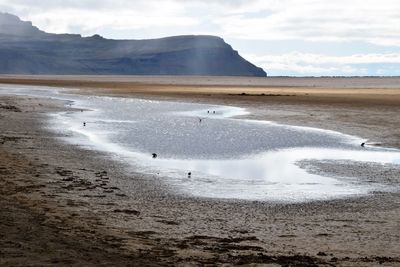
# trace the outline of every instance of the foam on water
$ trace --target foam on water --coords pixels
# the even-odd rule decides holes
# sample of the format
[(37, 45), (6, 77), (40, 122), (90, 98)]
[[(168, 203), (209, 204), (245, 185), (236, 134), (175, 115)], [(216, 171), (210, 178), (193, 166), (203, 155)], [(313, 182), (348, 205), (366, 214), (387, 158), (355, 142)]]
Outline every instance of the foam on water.
[[(49, 124), (53, 130), (71, 134), (67, 141), (93, 149), (108, 152), (116, 158), (129, 163), (136, 171), (156, 175), (181, 193), (202, 197), (243, 199), (294, 202), (337, 198), (364, 195), (377, 190), (390, 190), (383, 185), (362, 183), (362, 179), (348, 179), (344, 177), (328, 177), (309, 173), (295, 163), (304, 160), (345, 160), (349, 161), (400, 164), (400, 151), (381, 148), (360, 148), (361, 138), (337, 132), (315, 128), (284, 125), (271, 122), (232, 118), (232, 117), (249, 114), (244, 108), (128, 98), (77, 95), (70, 92), (40, 87), (0, 86), (0, 93), (21, 94), (67, 100), (72, 106), (84, 110), (80, 112), (61, 112), (50, 116)], [(157, 153), (158, 157), (153, 159), (151, 153)]]

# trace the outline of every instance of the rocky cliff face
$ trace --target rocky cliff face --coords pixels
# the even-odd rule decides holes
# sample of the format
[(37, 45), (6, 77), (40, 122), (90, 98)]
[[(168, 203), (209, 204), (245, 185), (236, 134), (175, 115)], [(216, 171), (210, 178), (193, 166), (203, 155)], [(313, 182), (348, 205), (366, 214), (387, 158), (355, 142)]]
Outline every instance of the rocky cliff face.
[(73, 34), (52, 34), (46, 33), (33, 26), (31, 22), (23, 22), (16, 16), (0, 12), (0, 73), (5, 74), (115, 74), (138, 75), (213, 75), (236, 76), (267, 76), (264, 71), (244, 59), (221, 38), (212, 36), (180, 36), (146, 40), (110, 40), (97, 35), (90, 37), (83, 37)]

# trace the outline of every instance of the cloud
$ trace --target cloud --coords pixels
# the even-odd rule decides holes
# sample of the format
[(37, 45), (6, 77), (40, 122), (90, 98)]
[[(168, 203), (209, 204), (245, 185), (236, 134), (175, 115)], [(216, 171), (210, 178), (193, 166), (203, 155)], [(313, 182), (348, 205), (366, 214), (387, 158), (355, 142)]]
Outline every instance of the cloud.
[(116, 29), (142, 29), (156, 27), (163, 29), (176, 26), (183, 30), (185, 26), (190, 26), (192, 31), (199, 32), (212, 32), (226, 37), (259, 40), (299, 40), (335, 42), (352, 41), (362, 41), (382, 45), (400, 45), (400, 0), (337, 0), (333, 1), (317, 0), (229, 0), (191, 0), (138, 0), (134, 1), (126, 0), (88, 0), (84, 1), (76, 0), (12, 0), (0, 0), (0, 7), (6, 7), (27, 19), (32, 19), (34, 23), (46, 30), (60, 32), (72, 29), (80, 29), (84, 31), (101, 28)]
[(93, 34), (105, 28), (111, 29), (116, 31), (123, 30), (129, 30), (133, 31), (139, 29), (144, 29), (152, 27), (176, 27), (182, 25), (190, 26), (198, 24), (198, 20), (188, 17), (182, 17), (178, 16), (174, 17), (169, 17), (163, 14), (144, 14), (140, 12), (133, 12), (119, 11), (117, 17), (113, 12), (107, 11), (88, 11), (61, 9), (57, 9), (47, 13), (29, 15), (29, 19), (35, 21), (35, 24), (49, 32), (58, 33), (72, 32), (77, 30), (84, 35)]
[[(400, 67), (400, 53), (386, 54), (356, 54), (348, 56), (330, 56), (322, 54), (292, 52), (278, 55), (258, 56), (251, 54), (245, 55), (246, 58), (267, 70), (273, 75), (313, 75), (317, 76), (326, 75), (384, 75), (394, 71), (392, 67), (397, 66), (398, 70)], [(378, 68), (375, 66), (381, 66)]]
[[(57, 33), (73, 32), (87, 35), (92, 34), (105, 29), (109, 31), (147, 29), (145, 28), (157, 27), (162, 28), (197, 25), (199, 22), (198, 18), (185, 15), (186, 8), (178, 1), (174, 0), (158, 1), (145, 1), (141, 0), (137, 1), (115, 0), (111, 1), (101, 0), (89, 0), (85, 1), (69, 0), (62, 1), (58, 0), (47, 1), (23, 0), (14, 0), (8, 6), (5, 11), (14, 12), (26, 20), (31, 20), (36, 26), (48, 32)], [(0, 0), (0, 7), (6, 6), (9, 1)]]
[[(379, 1), (369, 0), (360, 1), (356, 0), (342, 0), (330, 1), (302, 0), (298, 1), (290, 0), (282, 0), (269, 5), (265, 1), (257, 1), (243, 12), (239, 10), (234, 14), (221, 17), (216, 21), (226, 34), (240, 38), (259, 40), (301, 40), (334, 42), (345, 41), (363, 41), (383, 45), (400, 45), (400, 1), (384, 0)], [(255, 17), (252, 12), (258, 12)]]

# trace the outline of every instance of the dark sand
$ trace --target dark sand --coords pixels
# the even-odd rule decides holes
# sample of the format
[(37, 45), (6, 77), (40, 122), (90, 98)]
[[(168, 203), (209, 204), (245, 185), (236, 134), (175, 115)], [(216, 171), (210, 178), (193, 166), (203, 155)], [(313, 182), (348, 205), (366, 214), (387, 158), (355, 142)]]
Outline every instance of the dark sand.
[[(157, 178), (134, 173), (127, 175), (121, 163), (111, 161), (106, 155), (64, 144), (58, 140), (56, 135), (42, 127), (47, 113), (65, 109), (60, 102), (24, 97), (0, 96), (0, 234), (0, 266), (50, 265), (101, 265), (132, 266), (155, 265), (215, 265), (264, 264), (268, 266), (288, 265), (293, 266), (400, 266), (400, 194), (378, 192), (368, 197), (332, 201), (285, 205), (261, 202), (229, 201), (190, 198), (174, 194)], [(348, 98), (349, 91), (334, 95), (324, 91), (304, 93), (296, 87), (285, 93), (269, 88), (253, 88), (242, 95), (243, 88), (220, 92), (221, 87), (215, 87), (216, 94), (208, 87), (199, 92), (197, 86), (177, 86), (121, 85), (112, 90), (85, 84), (85, 93), (130, 95), (229, 104), (247, 107), (256, 112), (250, 117), (339, 130), (346, 133), (356, 134), (387, 146), (400, 147), (399, 120), (399, 90), (366, 93), (358, 98), (354, 95)], [(387, 166), (383, 172), (369, 177), (371, 182), (399, 185), (400, 170), (394, 166)], [(350, 169), (346, 163), (318, 162), (313, 164), (313, 171), (342, 173)], [(353, 167), (351, 173), (365, 173), (365, 166)], [(149, 92), (143, 92), (144, 87), (150, 88)]]

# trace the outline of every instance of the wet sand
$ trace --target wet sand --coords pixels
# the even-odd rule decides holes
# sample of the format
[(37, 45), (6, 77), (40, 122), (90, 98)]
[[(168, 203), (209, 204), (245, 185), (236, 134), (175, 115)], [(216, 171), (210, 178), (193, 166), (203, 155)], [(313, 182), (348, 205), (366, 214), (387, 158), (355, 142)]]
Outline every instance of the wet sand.
[(283, 77), (263, 78), (225, 77), (183, 77), (161, 76), (20, 76), (0, 75), (0, 83), (19, 84), (27, 84), (75, 88), (81, 88), (83, 92), (90, 94), (143, 97), (147, 99), (151, 97), (194, 102), (233, 105), (246, 108), (253, 112), (249, 117), (253, 119), (269, 120), (296, 125), (310, 126), (339, 131), (368, 139), (370, 143), (392, 147), (400, 148), (400, 127), (396, 127), (400, 122), (400, 77), (378, 78), (292, 78)]
[[(368, 197), (340, 200), (286, 205), (252, 201), (229, 201), (183, 197), (172, 193), (157, 177), (144, 176), (139, 173), (125, 174), (123, 164), (111, 161), (107, 155), (64, 144), (58, 140), (56, 135), (43, 127), (46, 113), (65, 109), (61, 102), (25, 97), (0, 96), (0, 181), (1, 185), (0, 214), (1, 251), (0, 266), (57, 264), (62, 265), (175, 265), (180, 266), (214, 264), (260, 264), (302, 266), (398, 266), (400, 246), (400, 194), (378, 192)], [(179, 86), (167, 89), (160, 85), (139, 84), (103, 89), (106, 85), (86, 86), (83, 93), (128, 95), (236, 105), (248, 108), (255, 112), (249, 117), (338, 130), (347, 133), (356, 134), (387, 146), (400, 147), (399, 118), (399, 94), (396, 88), (378, 94), (374, 91), (353, 101), (348, 100), (345, 94), (334, 97), (330, 94), (304, 93), (292, 88), (289, 94), (269, 88), (253, 88), (242, 93), (243, 87), (216, 93), (209, 89), (199, 92), (191, 84), (189, 93)], [(387, 166), (384, 172), (367, 178), (393, 186), (399, 184), (400, 170), (394, 166)], [(330, 162), (315, 163), (315, 169), (322, 168), (327, 172), (338, 167)], [(350, 170), (344, 162), (340, 172), (362, 173), (366, 171), (363, 165)], [(151, 88), (144, 93), (144, 87)]]

